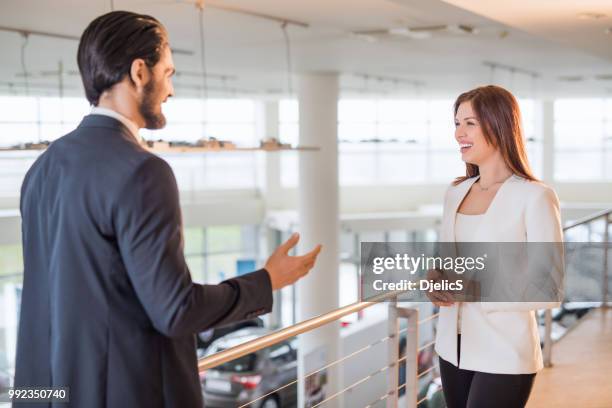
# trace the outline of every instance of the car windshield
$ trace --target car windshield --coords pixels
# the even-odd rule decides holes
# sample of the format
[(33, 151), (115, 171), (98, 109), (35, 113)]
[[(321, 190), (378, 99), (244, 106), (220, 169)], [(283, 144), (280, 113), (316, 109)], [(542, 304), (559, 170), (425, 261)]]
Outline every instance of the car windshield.
[[(252, 371), (255, 369), (256, 357), (256, 353), (252, 353), (239, 358), (238, 358), (226, 363), (219, 365), (213, 369), (224, 372), (238, 372), (236, 373)], [(217, 350), (222, 352), (222, 349)]]

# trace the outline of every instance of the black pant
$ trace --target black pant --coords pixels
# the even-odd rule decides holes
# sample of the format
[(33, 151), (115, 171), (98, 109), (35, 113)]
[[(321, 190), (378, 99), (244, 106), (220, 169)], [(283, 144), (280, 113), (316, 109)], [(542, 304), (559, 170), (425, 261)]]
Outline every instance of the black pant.
[[(495, 374), (461, 369), (439, 357), (443, 391), (448, 408), (523, 408), (527, 403), (536, 374)], [(460, 354), (460, 335), (458, 335), (458, 348), (457, 353), (459, 362)]]

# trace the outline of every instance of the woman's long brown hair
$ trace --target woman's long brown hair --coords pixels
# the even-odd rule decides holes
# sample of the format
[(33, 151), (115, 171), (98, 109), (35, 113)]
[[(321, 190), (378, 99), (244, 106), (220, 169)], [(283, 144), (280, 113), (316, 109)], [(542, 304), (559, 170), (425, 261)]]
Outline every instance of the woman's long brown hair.
[[(499, 150), (505, 163), (514, 174), (532, 181), (537, 181), (530, 168), (527, 157), (524, 140), (519, 106), (517, 101), (511, 93), (502, 87), (491, 85), (479, 87), (459, 95), (454, 104), (454, 113), (456, 117), (459, 106), (465, 102), (470, 102), (473, 110), (482, 128), (485, 140)], [(469, 178), (479, 175), (479, 168), (476, 164), (466, 163), (466, 175), (454, 179), (453, 186), (458, 184)]]

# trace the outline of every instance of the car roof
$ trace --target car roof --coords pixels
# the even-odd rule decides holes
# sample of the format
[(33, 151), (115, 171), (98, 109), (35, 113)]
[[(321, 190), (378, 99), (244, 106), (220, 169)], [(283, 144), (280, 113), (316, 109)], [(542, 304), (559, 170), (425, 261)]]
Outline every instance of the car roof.
[(230, 333), (215, 340), (211, 346), (211, 348), (222, 348), (224, 349), (236, 346), (245, 342), (253, 340), (257, 338), (265, 335), (271, 333), (271, 330), (266, 328), (260, 327), (247, 327)]

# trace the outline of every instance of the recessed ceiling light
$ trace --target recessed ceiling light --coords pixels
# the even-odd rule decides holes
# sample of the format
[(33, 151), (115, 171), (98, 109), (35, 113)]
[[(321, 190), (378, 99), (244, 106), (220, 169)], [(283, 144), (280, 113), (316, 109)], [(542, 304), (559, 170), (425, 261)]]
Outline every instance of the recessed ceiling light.
[(586, 19), (597, 20), (606, 17), (606, 14), (595, 12), (583, 12), (578, 14), (578, 18), (582, 19)]

